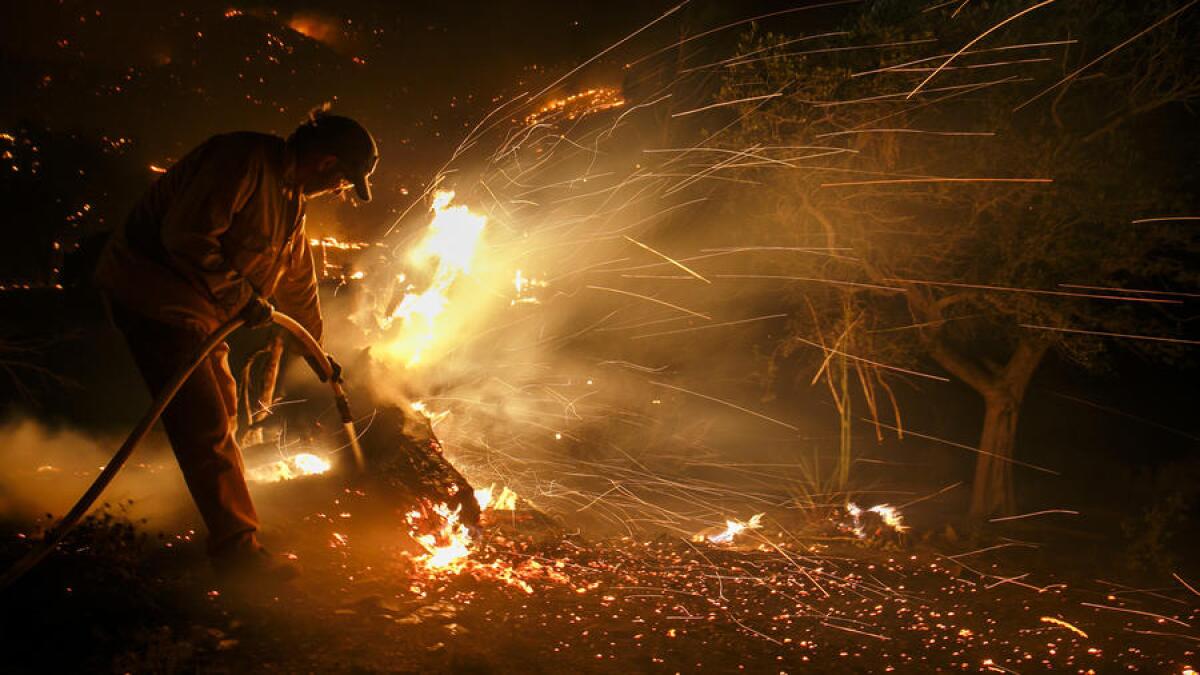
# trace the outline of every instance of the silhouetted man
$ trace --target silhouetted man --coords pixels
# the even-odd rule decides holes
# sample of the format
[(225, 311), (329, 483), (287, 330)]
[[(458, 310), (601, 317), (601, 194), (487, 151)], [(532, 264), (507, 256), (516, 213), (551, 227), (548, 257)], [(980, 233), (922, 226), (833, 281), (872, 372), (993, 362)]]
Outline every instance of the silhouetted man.
[[(286, 139), (247, 131), (215, 136), (186, 155), (156, 181), (111, 240), (100, 261), (96, 278), (108, 296), (114, 317), (152, 394), (156, 397), (171, 377), (219, 325), (239, 314), (251, 328), (269, 322), (273, 305), (300, 322), (320, 341), (322, 320), (313, 261), (304, 226), (306, 199), (353, 188), (360, 201), (370, 200), (369, 178), (379, 157), (372, 136), (356, 121), (321, 111), (315, 112)], [(244, 477), (241, 454), (235, 439), (237, 407), (236, 384), (228, 365), (228, 346), (223, 344), (194, 371), (162, 416), (163, 424), (190, 491), (209, 531), (208, 550), (218, 575), (235, 579), (286, 580), (296, 575), (296, 566), (270, 557), (256, 539), (258, 520)], [(337, 378), (341, 368), (330, 358)]]

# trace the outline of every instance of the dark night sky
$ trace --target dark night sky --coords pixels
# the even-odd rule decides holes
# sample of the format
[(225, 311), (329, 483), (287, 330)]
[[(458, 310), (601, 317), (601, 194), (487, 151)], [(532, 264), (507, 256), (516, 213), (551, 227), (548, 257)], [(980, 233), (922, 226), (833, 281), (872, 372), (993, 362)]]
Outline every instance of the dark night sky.
[[(500, 98), (537, 88), (661, 14), (669, 4), (541, 1), (515, 3), (347, 2), (159, 3), (74, 1), (6, 3), (0, 11), (0, 61), (4, 74), (0, 126), (24, 124), (79, 134), (83, 143), (97, 143), (129, 172), (141, 168), (145, 184), (152, 178), (149, 164), (166, 165), (210, 134), (245, 128), (286, 134), (312, 106), (332, 100), (339, 111), (361, 118), (378, 136), (383, 154), (375, 205), (335, 215), (357, 236), (391, 224), (388, 216), (404, 209), (466, 130)], [(731, 6), (711, 3), (686, 10), (573, 78), (567, 88), (620, 83), (622, 58), (636, 57), (694, 25), (707, 27), (727, 17), (774, 9), (771, 3)], [(143, 185), (119, 195), (93, 185), (84, 189), (94, 210), (87, 228), (104, 229), (127, 208)]]

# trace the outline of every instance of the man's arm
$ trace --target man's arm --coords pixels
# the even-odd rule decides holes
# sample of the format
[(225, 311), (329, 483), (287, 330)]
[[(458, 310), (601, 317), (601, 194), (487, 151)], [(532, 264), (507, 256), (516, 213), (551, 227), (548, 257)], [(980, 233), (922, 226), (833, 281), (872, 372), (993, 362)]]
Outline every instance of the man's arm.
[(307, 329), (319, 343), (322, 339), (323, 329), (323, 321), (318, 294), (318, 284), (310, 244), (305, 230), (302, 226), (296, 234), (290, 250), (286, 268), (274, 294), (275, 305), (278, 310), (292, 317)]
[(228, 314), (236, 313), (256, 292), (252, 285), (226, 260), (219, 238), (231, 227), (233, 215), (244, 207), (256, 190), (261, 179), (262, 166), (255, 156), (234, 146), (222, 145), (209, 141), (213, 145), (193, 159), (199, 163), (178, 194), (172, 196), (171, 203), (162, 223), (162, 242), (174, 268), (189, 278), (193, 283), (207, 291), (217, 306)]

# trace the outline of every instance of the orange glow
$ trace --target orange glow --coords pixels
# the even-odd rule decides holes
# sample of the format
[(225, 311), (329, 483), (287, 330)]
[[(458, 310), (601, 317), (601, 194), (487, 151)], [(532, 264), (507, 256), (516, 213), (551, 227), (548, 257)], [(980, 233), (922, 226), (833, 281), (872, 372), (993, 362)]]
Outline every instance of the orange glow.
[(296, 14), (287, 24), (289, 28), (309, 38), (327, 45), (332, 45), (339, 41), (341, 37), (339, 26), (332, 20), (313, 13), (306, 12)]

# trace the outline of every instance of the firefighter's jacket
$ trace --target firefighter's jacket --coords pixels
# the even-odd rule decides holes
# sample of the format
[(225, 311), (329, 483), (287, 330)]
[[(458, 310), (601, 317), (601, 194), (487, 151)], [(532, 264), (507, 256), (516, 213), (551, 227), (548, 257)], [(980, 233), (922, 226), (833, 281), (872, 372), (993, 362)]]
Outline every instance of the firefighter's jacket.
[(250, 132), (240, 132), (212, 137), (176, 163), (149, 189), (122, 227), (114, 233), (97, 267), (97, 281), (114, 301), (149, 318), (171, 324), (183, 325), (207, 334), (240, 311), (254, 294), (271, 299), (278, 310), (295, 318), (320, 341), (323, 329), (312, 254), (304, 227), (305, 198), (293, 184), (292, 167), (282, 138)]

